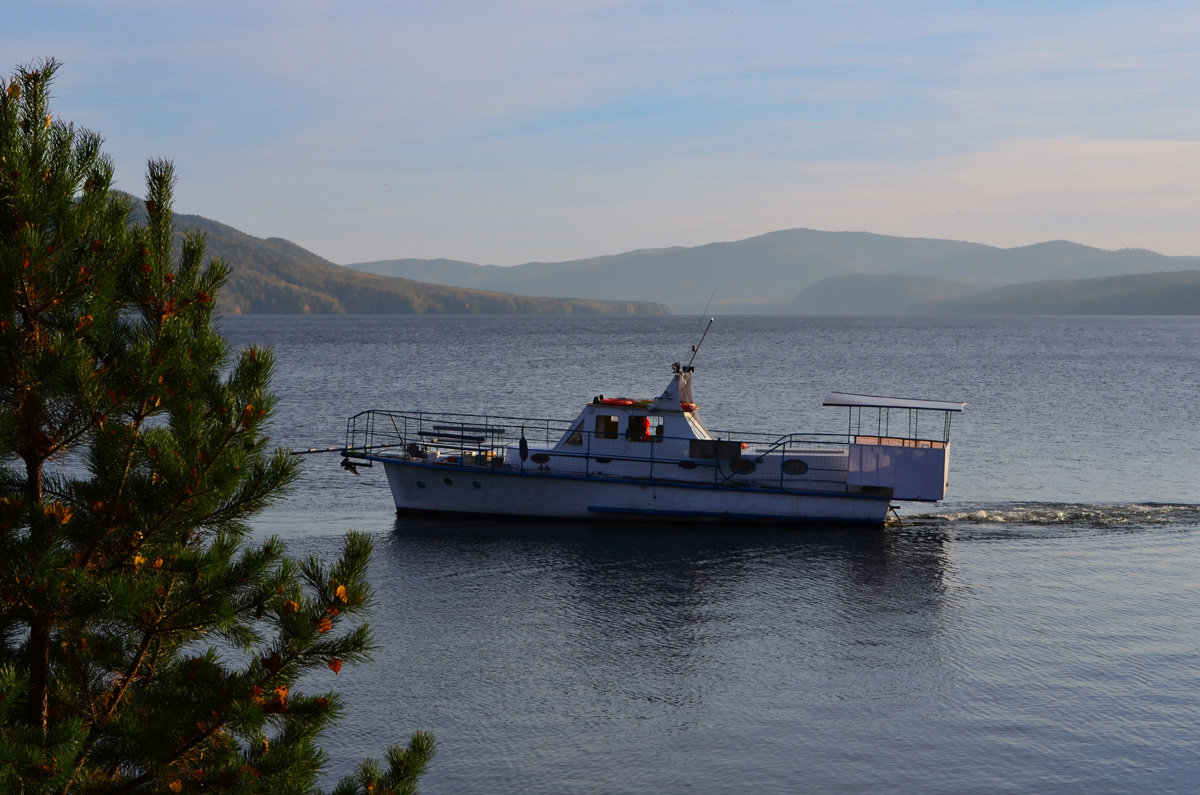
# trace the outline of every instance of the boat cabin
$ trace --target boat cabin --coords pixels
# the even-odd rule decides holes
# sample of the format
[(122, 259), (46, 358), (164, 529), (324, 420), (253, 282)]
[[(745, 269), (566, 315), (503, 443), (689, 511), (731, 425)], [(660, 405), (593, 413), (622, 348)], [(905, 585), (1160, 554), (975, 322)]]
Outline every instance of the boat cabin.
[[(675, 364), (672, 379), (661, 395), (653, 400), (637, 400), (597, 396), (585, 406), (553, 449), (564, 453), (577, 452), (586, 447), (591, 454), (633, 455), (637, 457), (672, 458), (689, 456), (691, 440), (709, 440), (713, 438), (697, 413), (698, 407), (691, 399), (691, 380), (693, 368)], [(653, 456), (636, 452), (645, 445), (656, 445)]]

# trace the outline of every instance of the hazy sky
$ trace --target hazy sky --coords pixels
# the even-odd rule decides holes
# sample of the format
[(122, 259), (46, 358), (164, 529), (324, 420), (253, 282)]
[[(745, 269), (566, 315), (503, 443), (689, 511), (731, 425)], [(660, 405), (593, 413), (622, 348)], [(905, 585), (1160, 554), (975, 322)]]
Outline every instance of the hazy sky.
[(276, 0), (0, 0), (0, 73), (47, 55), (64, 61), (55, 88), (55, 113), (104, 135), (121, 187), (141, 196), (146, 158), (172, 158), (179, 174), (176, 210), (210, 217), (260, 237), (282, 236), (338, 263), (401, 257), (442, 257), (499, 264), (584, 257), (648, 247), (701, 244), (797, 227), (960, 239), (1011, 247), (1060, 238), (1108, 248), (1143, 247), (1170, 254), (1200, 254), (1200, 4), (1193, 2), (986, 2), (856, 2), (525, 0), (520, 2)]

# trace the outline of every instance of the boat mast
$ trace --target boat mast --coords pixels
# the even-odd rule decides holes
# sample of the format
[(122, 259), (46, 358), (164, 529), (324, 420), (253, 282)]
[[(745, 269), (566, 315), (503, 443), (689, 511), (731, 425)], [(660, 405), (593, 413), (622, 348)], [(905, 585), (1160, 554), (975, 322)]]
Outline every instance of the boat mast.
[(715, 317), (710, 317), (707, 325), (699, 340), (695, 345), (691, 347), (691, 357), (687, 363), (686, 367), (690, 369), (699, 349), (712, 325), (715, 321)]

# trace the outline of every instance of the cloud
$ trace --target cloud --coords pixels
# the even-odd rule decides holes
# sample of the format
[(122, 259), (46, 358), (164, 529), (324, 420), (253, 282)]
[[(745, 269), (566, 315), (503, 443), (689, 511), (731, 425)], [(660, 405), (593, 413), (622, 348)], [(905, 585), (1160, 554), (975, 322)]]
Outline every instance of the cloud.
[(1142, 245), (1162, 250), (1200, 252), (1187, 220), (1195, 204), (1194, 118), (1200, 9), (1184, 3), (1086, 5), (1070, 2), (783, 2), (619, 2), (332, 2), (69, 2), (52, 0), (5, 20), (16, 62), (51, 53), (66, 61), (57, 88), (59, 114), (104, 133), (123, 187), (139, 192), (146, 157), (167, 155), (178, 164), (180, 211), (205, 214), (258, 235), (287, 237), (339, 262), (399, 256), (445, 256), (501, 263), (585, 256), (647, 246), (705, 243), (794, 226), (951, 236), (1009, 245), (1062, 236), (1107, 246)]
[(917, 161), (846, 164), (813, 163), (797, 167), (796, 205), (803, 208), (801, 225), (830, 229), (862, 230), (901, 235), (946, 237), (1013, 247), (1053, 239), (1069, 239), (1105, 248), (1148, 247), (1170, 255), (1200, 252), (1200, 238), (1190, 218), (1200, 199), (1200, 186), (1193, 177), (1200, 169), (1200, 142), (1109, 139), (1011, 139), (976, 152)]
[[(497, 264), (585, 257), (645, 247), (693, 245), (752, 236), (777, 229), (798, 227), (961, 239), (1008, 247), (1062, 238), (1107, 248), (1145, 247), (1171, 254), (1200, 252), (1192, 217), (1200, 192), (1192, 177), (1200, 167), (1200, 143), (1183, 141), (1066, 139), (1014, 139), (977, 152), (918, 160), (859, 162), (737, 160), (701, 154), (642, 169), (575, 169), (568, 178), (550, 170), (506, 174), (428, 174), (413, 183), (382, 188), (369, 203), (324, 204), (314, 208), (303, 190), (282, 185), (287, 217), (275, 232), (342, 262), (406, 256), (455, 258)], [(390, 231), (385, 240), (368, 233), (382, 226)]]

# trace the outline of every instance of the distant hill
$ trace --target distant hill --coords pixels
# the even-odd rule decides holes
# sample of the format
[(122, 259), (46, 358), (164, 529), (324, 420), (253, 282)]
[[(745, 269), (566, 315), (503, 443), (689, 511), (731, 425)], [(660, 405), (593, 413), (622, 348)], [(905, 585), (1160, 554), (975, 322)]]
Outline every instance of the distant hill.
[(221, 257), (232, 266), (232, 276), (218, 298), (219, 311), (232, 314), (538, 314), (571, 315), (657, 315), (670, 313), (664, 305), (648, 301), (632, 300), (605, 301), (588, 298), (533, 297), (420, 282), (410, 279), (368, 274), (336, 265), (301, 247), (280, 238), (258, 239), (231, 227), (197, 215), (176, 215), (177, 228), (205, 233), (208, 255)]
[(1200, 270), (1180, 272), (1164, 272), (1088, 279), (1041, 281), (1025, 283), (988, 290), (960, 298), (914, 304), (909, 311), (914, 314), (967, 315), (1200, 315)]
[[(615, 255), (555, 263), (535, 262), (505, 268), (450, 260), (399, 259), (350, 264), (352, 269), (461, 287), (544, 295), (568, 295), (599, 299), (636, 298), (664, 303), (677, 312), (700, 312), (714, 293), (714, 312), (810, 311), (803, 293), (824, 280), (859, 275), (890, 275), (946, 281), (939, 289), (950, 289), (949, 282), (981, 289), (1047, 278), (1068, 279), (1200, 269), (1200, 257), (1169, 257), (1141, 249), (1103, 250), (1061, 240), (1007, 249), (959, 241), (885, 236), (862, 232), (829, 232), (793, 228), (734, 242), (633, 251)], [(885, 282), (865, 280), (856, 283), (864, 289), (878, 289)], [(839, 290), (855, 282), (830, 282), (824, 289)]]
[(855, 274), (831, 277), (807, 288), (785, 309), (790, 313), (818, 315), (899, 315), (910, 314), (914, 305), (935, 301), (958, 298), (978, 292), (978, 286), (965, 282), (907, 274)]

